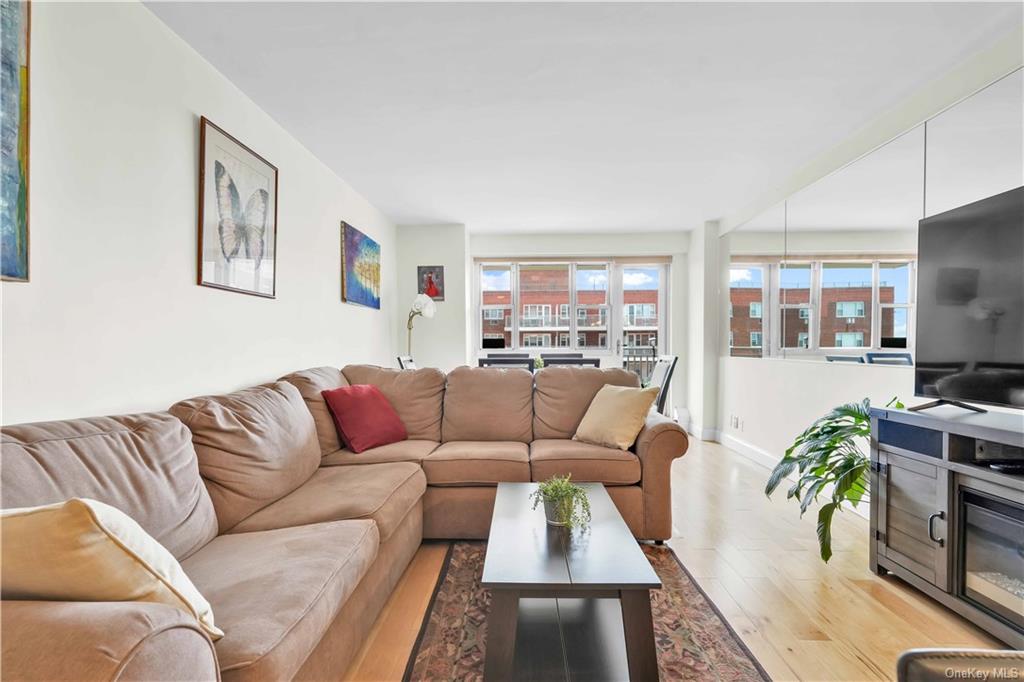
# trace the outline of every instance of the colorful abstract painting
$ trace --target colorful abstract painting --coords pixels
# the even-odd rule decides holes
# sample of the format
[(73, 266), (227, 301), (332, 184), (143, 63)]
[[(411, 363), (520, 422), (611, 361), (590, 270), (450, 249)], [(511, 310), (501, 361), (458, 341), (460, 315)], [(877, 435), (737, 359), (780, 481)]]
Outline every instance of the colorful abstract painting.
[(342, 262), (342, 301), (380, 310), (381, 262), (381, 251), (379, 243), (352, 226), (341, 222)]
[(28, 183), (29, 177), (29, 67), (30, 3), (13, 0), (0, 0), (0, 51), (2, 98), (2, 149), (0, 153), (0, 244), (0, 277), (5, 280), (29, 281), (29, 267)]

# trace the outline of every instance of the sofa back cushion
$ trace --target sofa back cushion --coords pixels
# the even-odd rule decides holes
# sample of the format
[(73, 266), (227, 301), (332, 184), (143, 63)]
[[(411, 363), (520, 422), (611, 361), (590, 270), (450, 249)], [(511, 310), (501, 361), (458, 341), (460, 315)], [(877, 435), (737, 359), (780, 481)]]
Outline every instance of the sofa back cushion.
[(288, 382), (274, 382), (224, 395), (199, 397), (179, 402), (169, 409), (191, 430), (201, 473), (205, 481), (216, 512), (221, 534), (226, 532), (245, 518), (294, 490), (311, 477), (320, 464), (321, 454), (313, 418), (298, 390)]
[(406, 429), (409, 439), (440, 442), (441, 437), (442, 405), (445, 388), (445, 374), (438, 369), (426, 368), (411, 370), (401, 370), (369, 365), (350, 365), (343, 368), (342, 372), (350, 385), (364, 384), (376, 386), (387, 399), (398, 414)]
[(533, 441), (532, 418), (533, 375), (525, 369), (472, 368), (464, 366), (456, 368), (448, 374), (444, 398), (444, 411), (442, 429), (442, 441), (515, 441), (527, 443)]
[(593, 367), (565, 366), (556, 366), (539, 370), (535, 375), (535, 384), (533, 425), (534, 439), (565, 439), (572, 438), (597, 392), (604, 386), (640, 387), (638, 374), (619, 368), (602, 369)]
[(297, 388), (313, 417), (322, 456), (327, 456), (343, 448), (331, 413), (322, 395), (322, 391), (348, 386), (349, 384), (339, 368), (328, 367), (318, 367), (291, 373), (279, 379), (289, 383)]
[(188, 556), (217, 536), (218, 525), (213, 505), (201, 478), (190, 432), (177, 418), (164, 412), (37, 423), (2, 427), (2, 500), (5, 508), (42, 506), (61, 502), (74, 497), (91, 498), (115, 507), (131, 517), (150, 535), (180, 560)]

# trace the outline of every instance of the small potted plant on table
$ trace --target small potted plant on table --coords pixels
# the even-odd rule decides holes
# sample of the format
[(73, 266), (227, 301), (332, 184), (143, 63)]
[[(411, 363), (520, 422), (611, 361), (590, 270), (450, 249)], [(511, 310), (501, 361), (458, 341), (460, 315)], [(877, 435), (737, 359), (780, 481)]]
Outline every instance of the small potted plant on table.
[(539, 484), (539, 488), (530, 495), (533, 500), (533, 509), (543, 502), (546, 520), (549, 525), (575, 528), (587, 525), (591, 519), (591, 512), (588, 498), (583, 488), (571, 482), (569, 474), (563, 477), (555, 476)]

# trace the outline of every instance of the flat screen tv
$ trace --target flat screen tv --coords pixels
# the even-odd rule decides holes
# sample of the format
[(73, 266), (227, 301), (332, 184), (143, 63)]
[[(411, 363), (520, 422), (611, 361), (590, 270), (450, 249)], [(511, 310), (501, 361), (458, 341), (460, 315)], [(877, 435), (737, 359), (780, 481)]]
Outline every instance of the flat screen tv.
[(919, 221), (915, 386), (916, 396), (1024, 408), (1024, 186)]

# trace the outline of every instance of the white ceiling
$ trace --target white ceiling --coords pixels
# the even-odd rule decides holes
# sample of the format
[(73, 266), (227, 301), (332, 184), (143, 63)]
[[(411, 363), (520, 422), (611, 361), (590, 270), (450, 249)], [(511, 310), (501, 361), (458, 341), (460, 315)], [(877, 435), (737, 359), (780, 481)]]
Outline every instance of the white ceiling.
[(687, 229), (735, 210), (911, 93), (1021, 23), (1020, 3), (799, 3), (795, 4), (483, 3), (147, 3), (151, 10), (312, 151), (392, 219), (399, 224), (464, 223), (473, 232), (645, 231)]

